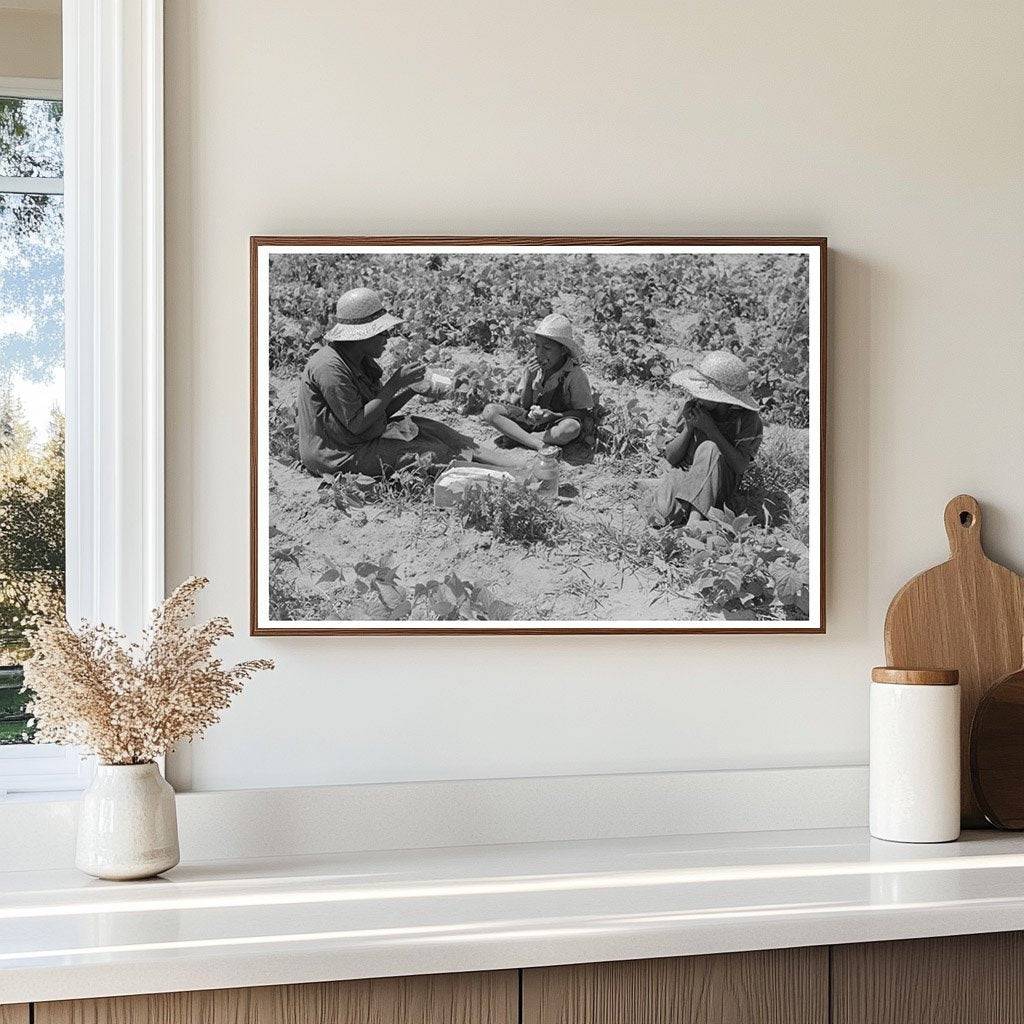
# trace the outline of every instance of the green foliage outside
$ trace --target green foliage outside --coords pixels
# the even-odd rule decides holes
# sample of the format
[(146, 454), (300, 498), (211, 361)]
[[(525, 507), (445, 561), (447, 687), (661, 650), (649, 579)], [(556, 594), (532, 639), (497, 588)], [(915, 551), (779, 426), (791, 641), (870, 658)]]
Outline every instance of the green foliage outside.
[(32, 616), (46, 610), (61, 610), (65, 583), (65, 537), (64, 424), (62, 415), (54, 414), (49, 435), (39, 450), (32, 443), (31, 433), (19, 402), (9, 394), (0, 397), (0, 742), (20, 742), (25, 737), (27, 717), (23, 712), (24, 695), (18, 693), (21, 683), (19, 664), (29, 653), (24, 630)]
[[(54, 386), (54, 372), (63, 362), (63, 196), (43, 193), (0, 193), (0, 310), (6, 317), (7, 329), (0, 333), (0, 744), (30, 740), (32, 730), (24, 709), (28, 695), (22, 692), (21, 662), (29, 655), (24, 626), (38, 612), (62, 610), (64, 587), (64, 418), (55, 413), (46, 432), (37, 420), (34, 428), (19, 397), (22, 387)], [(60, 178), (63, 174), (62, 104), (58, 101), (0, 97), (0, 176), (27, 179)]]

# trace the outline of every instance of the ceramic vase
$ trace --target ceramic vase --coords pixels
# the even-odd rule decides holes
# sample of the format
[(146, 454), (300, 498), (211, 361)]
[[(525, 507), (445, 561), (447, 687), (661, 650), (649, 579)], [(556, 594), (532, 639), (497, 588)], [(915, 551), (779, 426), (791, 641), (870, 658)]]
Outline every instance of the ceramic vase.
[(83, 872), (102, 879), (127, 880), (152, 877), (175, 866), (180, 861), (174, 791), (162, 776), (156, 764), (151, 762), (137, 765), (98, 765), (92, 783), (81, 798), (76, 855), (76, 865)]

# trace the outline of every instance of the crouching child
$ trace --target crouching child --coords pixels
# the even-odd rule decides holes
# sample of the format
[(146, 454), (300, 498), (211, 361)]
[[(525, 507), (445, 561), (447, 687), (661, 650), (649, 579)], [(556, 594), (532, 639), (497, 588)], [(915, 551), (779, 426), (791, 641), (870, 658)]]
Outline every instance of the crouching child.
[(483, 420), (517, 445), (537, 451), (550, 446), (564, 447), (577, 440), (591, 448), (594, 442), (596, 426), (593, 408), (594, 402), (590, 381), (581, 365), (583, 355), (581, 340), (575, 335), (570, 319), (556, 312), (544, 318), (534, 329), (535, 357), (524, 370), (515, 400), (513, 404), (489, 403), (482, 412)]
[(687, 395), (679, 420), (680, 433), (666, 444), (664, 455), (667, 466), (658, 483), (651, 520), (654, 526), (683, 526), (706, 517), (710, 508), (721, 508), (732, 503), (744, 474), (750, 466), (762, 440), (763, 426), (757, 404), (749, 391), (749, 376), (745, 363), (736, 355), (723, 351), (712, 351), (705, 355), (698, 366), (685, 368), (672, 375), (671, 382), (682, 388)]

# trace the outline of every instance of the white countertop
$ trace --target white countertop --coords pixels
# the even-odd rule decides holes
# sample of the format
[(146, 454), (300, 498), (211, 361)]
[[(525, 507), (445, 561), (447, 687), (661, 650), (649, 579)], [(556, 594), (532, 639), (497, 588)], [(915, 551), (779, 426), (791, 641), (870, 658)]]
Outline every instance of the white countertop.
[(521, 967), (807, 945), (1024, 929), (1024, 836), (977, 831), (952, 844), (908, 846), (872, 841), (862, 829), (819, 830), (485, 846), (181, 865), (160, 879), (138, 883), (102, 883), (72, 871), (0, 872), (0, 1003), (152, 992)]

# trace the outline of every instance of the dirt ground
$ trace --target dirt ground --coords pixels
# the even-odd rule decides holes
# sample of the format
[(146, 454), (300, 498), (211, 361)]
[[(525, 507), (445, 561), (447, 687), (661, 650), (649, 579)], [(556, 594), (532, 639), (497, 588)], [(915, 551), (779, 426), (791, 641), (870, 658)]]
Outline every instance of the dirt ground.
[[(487, 532), (463, 526), (456, 510), (435, 508), (428, 494), (413, 500), (379, 500), (342, 511), (336, 507), (330, 483), (314, 478), (296, 464), (270, 459), (270, 504), (273, 618), (323, 617), (354, 620), (343, 596), (346, 580), (336, 578), (337, 568), (394, 557), (397, 584), (409, 589), (454, 574), (513, 606), (512, 619), (608, 621), (621, 620), (693, 621), (714, 618), (681, 576), (639, 549), (638, 541), (653, 534), (646, 525), (647, 504), (657, 476), (653, 458), (619, 460), (599, 453), (587, 464), (562, 463), (559, 494), (551, 499), (566, 520), (565, 539), (557, 544), (507, 542)], [(650, 389), (603, 380), (593, 366), (587, 366), (596, 391), (623, 404), (633, 397), (652, 423), (670, 414), (682, 398), (674, 391)], [(474, 437), (482, 446), (492, 446), (497, 435), (476, 416), (461, 416), (449, 400), (431, 402), (418, 396), (403, 411), (439, 419)], [(482, 357), (470, 348), (448, 348), (434, 369), (444, 374)], [(496, 353), (486, 358), (505, 372), (511, 386), (522, 370), (510, 353)], [(272, 381), (279, 399), (293, 402), (298, 386), (294, 378)], [(434, 618), (425, 604), (414, 604), (411, 619)], [(288, 606), (273, 607), (275, 590), (289, 593)]]
[(691, 594), (667, 596), (657, 591), (658, 575), (642, 571), (625, 560), (611, 561), (584, 543), (590, 531), (602, 521), (626, 531), (643, 529), (636, 487), (598, 466), (565, 467), (562, 477), (559, 503), (578, 538), (557, 545), (508, 543), (483, 532), (463, 527), (455, 511), (438, 509), (427, 503), (401, 506), (369, 504), (344, 516), (334, 507), (330, 490), (302, 471), (273, 462), (271, 469), (271, 513), (280, 534), (303, 542), (305, 550), (286, 572), (300, 592), (323, 590), (318, 581), (330, 565), (379, 560), (394, 551), (401, 569), (398, 580), (407, 586), (443, 579), (453, 571), (463, 580), (488, 587), (496, 597), (513, 605), (516, 619), (585, 620), (683, 620), (701, 617), (699, 603)]

